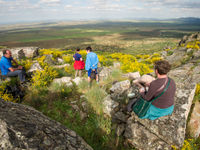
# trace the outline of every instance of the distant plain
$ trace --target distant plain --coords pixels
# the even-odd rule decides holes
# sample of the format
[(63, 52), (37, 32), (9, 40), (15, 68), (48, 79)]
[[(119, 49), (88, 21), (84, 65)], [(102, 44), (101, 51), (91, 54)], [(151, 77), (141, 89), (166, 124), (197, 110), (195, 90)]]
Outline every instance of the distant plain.
[(4, 26), (0, 26), (0, 46), (12, 47), (31, 46), (37, 46), (41, 48), (53, 48), (70, 49), (74, 49), (78, 47), (84, 50), (88, 45), (92, 46), (94, 50), (105, 52), (121, 52), (133, 54), (148, 54), (159, 51), (165, 48), (173, 48), (184, 35), (188, 35), (200, 31), (200, 27), (199, 23), (182, 22), (174, 21), (109, 21), (104, 22), (69, 22), (67, 23), (63, 22), (41, 23), (28, 24)]

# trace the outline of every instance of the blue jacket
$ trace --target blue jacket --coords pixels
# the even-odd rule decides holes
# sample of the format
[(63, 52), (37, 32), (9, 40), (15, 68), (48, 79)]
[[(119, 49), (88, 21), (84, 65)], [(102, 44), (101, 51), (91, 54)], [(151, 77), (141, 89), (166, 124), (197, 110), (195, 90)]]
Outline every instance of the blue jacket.
[(87, 70), (91, 69), (96, 69), (98, 67), (98, 63), (99, 61), (97, 55), (93, 52), (91, 52), (87, 54), (86, 59), (85, 70), (89, 71)]
[(10, 62), (14, 59), (11, 57), (12, 58), (7, 58), (4, 56), (3, 55), (0, 61), (0, 66), (2, 76), (3, 75), (8, 75), (6, 74), (11, 71), (8, 69), (12, 67), (12, 63)]

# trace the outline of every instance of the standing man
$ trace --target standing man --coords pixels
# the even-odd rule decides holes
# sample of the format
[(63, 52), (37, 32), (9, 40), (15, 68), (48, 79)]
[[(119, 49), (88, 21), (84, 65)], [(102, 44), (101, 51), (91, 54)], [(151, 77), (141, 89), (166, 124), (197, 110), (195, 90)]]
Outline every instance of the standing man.
[[(13, 77), (18, 76), (21, 84), (22, 83), (25, 81), (25, 71), (24, 71), (22, 66), (19, 66), (17, 62), (12, 58), (12, 54), (10, 50), (4, 50), (3, 53), (3, 55), (0, 61), (0, 64), (1, 74), (8, 77)], [(12, 66), (12, 62), (14, 62), (17, 67)]]
[(97, 56), (96, 53), (92, 52), (92, 48), (90, 46), (86, 48), (87, 56), (86, 55), (86, 60), (85, 69), (87, 70), (88, 74), (88, 82), (92, 81), (91, 80), (91, 76), (92, 70), (95, 74), (96, 76), (96, 80), (98, 83), (98, 75), (97, 71), (98, 63), (99, 61)]

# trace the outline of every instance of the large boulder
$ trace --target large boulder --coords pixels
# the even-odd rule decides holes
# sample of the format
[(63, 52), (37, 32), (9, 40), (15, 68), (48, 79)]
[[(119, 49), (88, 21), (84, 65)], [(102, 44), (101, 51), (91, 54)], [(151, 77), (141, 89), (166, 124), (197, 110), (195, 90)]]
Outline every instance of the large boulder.
[(188, 116), (194, 95), (195, 91), (195, 84), (185, 86), (183, 89), (182, 85), (177, 84), (177, 88), (175, 100), (175, 106), (173, 114), (169, 116), (162, 117), (153, 121), (146, 119), (140, 119), (136, 116), (135, 116), (133, 112), (132, 116), (128, 119), (126, 126), (125, 133), (124, 135), (128, 142), (134, 146), (139, 149), (152, 150), (164, 149), (169, 150), (171, 149), (171, 145), (173, 145), (179, 148), (181, 147), (184, 141), (185, 135), (186, 125)]
[(20, 149), (35, 150), (39, 149), (48, 150), (46, 149), (53, 150), (64, 150), (68, 149), (73, 150), (92, 150), (92, 148), (78, 135), (73, 131), (69, 129), (57, 122), (52, 120), (45, 116), (41, 113), (30, 107), (19, 104), (15, 104), (10, 102), (6, 102), (0, 98), (0, 149), (5, 150), (22, 150)]
[(188, 64), (181, 67), (177, 68), (169, 73), (170, 77), (174, 79), (176, 83), (177, 88), (175, 98), (175, 106), (173, 114), (171, 116), (167, 116), (161, 117), (153, 121), (146, 119), (139, 119), (134, 113), (127, 119), (126, 126), (124, 136), (128, 142), (134, 146), (139, 149), (152, 150), (164, 149), (169, 150), (171, 149), (171, 144), (179, 148), (181, 147), (184, 141), (186, 130), (186, 126), (188, 117), (194, 96), (196, 87), (195, 81), (192, 78), (192, 74), (190, 74), (190, 69), (191, 71), (192, 64)]

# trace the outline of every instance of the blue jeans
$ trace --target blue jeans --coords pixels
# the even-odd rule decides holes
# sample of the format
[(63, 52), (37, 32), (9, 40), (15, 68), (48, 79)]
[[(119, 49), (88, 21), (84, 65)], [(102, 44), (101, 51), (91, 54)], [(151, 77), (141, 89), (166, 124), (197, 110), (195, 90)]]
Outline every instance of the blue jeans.
[(22, 82), (26, 81), (25, 80), (25, 71), (23, 70), (17, 70), (13, 72), (9, 72), (7, 73), (7, 77), (13, 77), (18, 76), (19, 80)]

